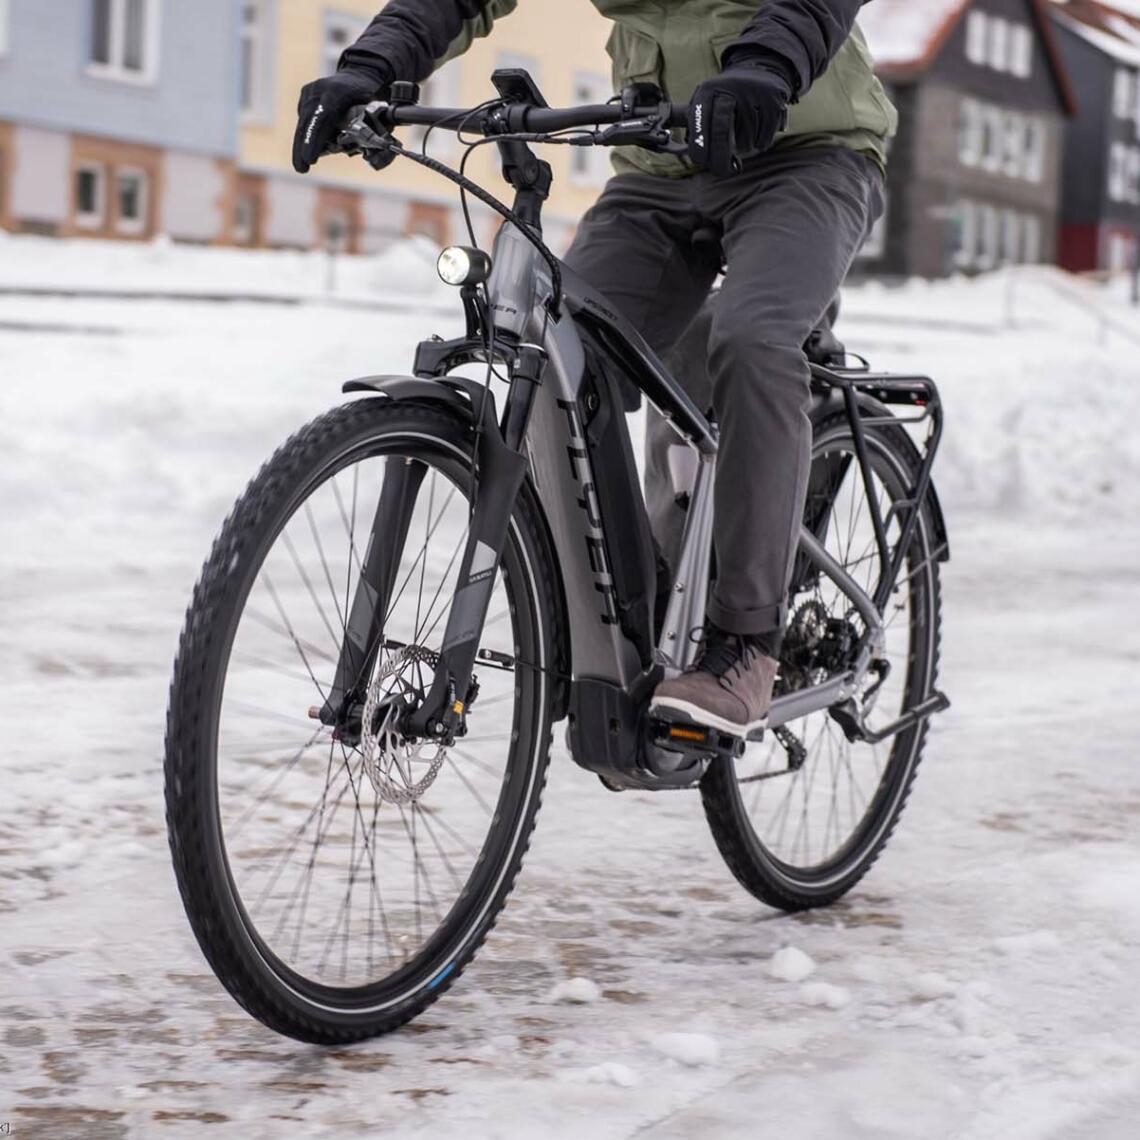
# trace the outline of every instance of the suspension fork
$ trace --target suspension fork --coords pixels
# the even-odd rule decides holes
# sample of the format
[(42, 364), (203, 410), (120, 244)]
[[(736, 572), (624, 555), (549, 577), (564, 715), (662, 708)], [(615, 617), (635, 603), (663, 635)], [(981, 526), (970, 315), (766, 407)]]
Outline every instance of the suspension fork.
[(521, 345), (518, 351), (501, 425), (495, 421), (492, 403), (480, 388), (471, 392), (479, 426), (473, 508), (466, 544), (432, 687), (422, 706), (407, 719), (406, 730), (412, 736), (449, 740), (462, 724), (471, 691), (472, 672), (515, 504), (529, 466), (523, 450), (537, 389), (541, 384), (547, 361), (546, 351), (535, 345)]
[(342, 721), (352, 706), (365, 698), (361, 688), (371, 675), (383, 640), (383, 630), (420, 488), (427, 470), (426, 465), (416, 460), (387, 463), (382, 487), (344, 634), (333, 684), (318, 717), (323, 724), (334, 725)]

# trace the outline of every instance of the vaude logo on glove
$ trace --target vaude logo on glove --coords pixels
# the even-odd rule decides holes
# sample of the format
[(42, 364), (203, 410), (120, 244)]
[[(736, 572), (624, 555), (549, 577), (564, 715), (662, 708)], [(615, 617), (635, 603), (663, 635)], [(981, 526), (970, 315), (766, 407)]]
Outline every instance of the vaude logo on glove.
[(698, 103), (694, 110), (694, 114), (693, 135), (692, 139), (693, 145), (699, 148), (705, 148), (706, 144), (704, 132), (704, 109), (703, 104)]
[(310, 144), (319, 122), (320, 117), (324, 114), (325, 110), (322, 103), (315, 111), (306, 131), (304, 138), (305, 144)]

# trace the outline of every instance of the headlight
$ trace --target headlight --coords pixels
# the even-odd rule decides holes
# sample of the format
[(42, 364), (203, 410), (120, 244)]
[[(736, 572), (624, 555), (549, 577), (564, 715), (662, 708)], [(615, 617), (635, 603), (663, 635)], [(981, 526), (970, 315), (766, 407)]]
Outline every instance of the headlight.
[(441, 279), (448, 284), (456, 287), (485, 283), (491, 274), (492, 264), (490, 257), (481, 250), (464, 247), (447, 247), (441, 254), (437, 263), (437, 270)]

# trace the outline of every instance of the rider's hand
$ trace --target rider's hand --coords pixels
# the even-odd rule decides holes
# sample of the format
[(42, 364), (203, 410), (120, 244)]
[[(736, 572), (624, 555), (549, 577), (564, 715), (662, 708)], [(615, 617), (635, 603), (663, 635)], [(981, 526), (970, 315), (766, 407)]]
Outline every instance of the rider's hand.
[(738, 169), (737, 155), (766, 152), (786, 123), (787, 107), (794, 97), (793, 74), (789, 65), (771, 52), (752, 55), (736, 55), (721, 74), (702, 83), (693, 95), (689, 116), (689, 154), (696, 167), (726, 178)]
[(298, 123), (293, 144), (293, 166), (298, 173), (305, 174), (331, 146), (344, 126), (345, 117), (350, 109), (382, 97), (391, 82), (391, 77), (378, 69), (351, 66), (342, 69), (333, 75), (308, 84), (302, 89), (298, 106)]

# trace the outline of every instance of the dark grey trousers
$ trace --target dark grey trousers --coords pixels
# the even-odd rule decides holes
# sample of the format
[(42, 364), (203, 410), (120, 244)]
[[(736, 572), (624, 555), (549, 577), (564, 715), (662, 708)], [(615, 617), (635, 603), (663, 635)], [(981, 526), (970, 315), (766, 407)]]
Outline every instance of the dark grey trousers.
[[(704, 174), (677, 180), (640, 174), (615, 176), (583, 221), (566, 261), (630, 320), (658, 353), (666, 357), (699, 407), (712, 409), (719, 425), (721, 445), (715, 494), (715, 541), (717, 576), (707, 616), (722, 629), (743, 634), (772, 634), (786, 624), (788, 589), (810, 468), (809, 369), (802, 345), (827, 312), (859, 248), (883, 208), (882, 175), (871, 159), (841, 148), (821, 147), (777, 152), (751, 160), (740, 174), (720, 181)], [(677, 437), (651, 408), (647, 449), (647, 503), (657, 539), (674, 566), (684, 520), (670, 474), (669, 453)], [(705, 305), (724, 259), (728, 271), (714, 304)]]

